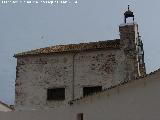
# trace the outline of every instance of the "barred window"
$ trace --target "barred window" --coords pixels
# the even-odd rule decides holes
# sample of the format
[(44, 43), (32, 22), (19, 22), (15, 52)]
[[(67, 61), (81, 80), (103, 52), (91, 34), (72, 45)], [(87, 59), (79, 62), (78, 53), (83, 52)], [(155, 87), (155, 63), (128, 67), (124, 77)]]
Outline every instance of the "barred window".
[(53, 88), (51, 89), (47, 89), (47, 100), (65, 100), (65, 88)]

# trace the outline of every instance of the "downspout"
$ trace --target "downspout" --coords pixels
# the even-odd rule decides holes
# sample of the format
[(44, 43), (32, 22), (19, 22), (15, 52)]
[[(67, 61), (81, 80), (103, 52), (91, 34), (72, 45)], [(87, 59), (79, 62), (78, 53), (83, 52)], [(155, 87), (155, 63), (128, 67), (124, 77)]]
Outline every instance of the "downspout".
[(73, 101), (75, 97), (74, 93), (75, 95), (75, 87), (74, 89), (75, 85), (75, 68), (74, 70), (75, 64), (75, 57), (77, 53), (74, 53), (73, 58), (73, 64), (72, 62), (73, 66), (73, 68), (72, 75), (73, 73), (72, 84), (72, 99)]

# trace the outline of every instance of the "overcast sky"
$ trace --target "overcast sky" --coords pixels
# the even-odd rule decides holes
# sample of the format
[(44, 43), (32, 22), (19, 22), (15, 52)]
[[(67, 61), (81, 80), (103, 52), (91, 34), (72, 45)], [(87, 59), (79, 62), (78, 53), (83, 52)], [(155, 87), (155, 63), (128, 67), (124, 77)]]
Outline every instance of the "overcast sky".
[(13, 3), (2, 4), (2, 0), (0, 3), (0, 100), (9, 104), (14, 104), (14, 88), (16, 72), (16, 59), (12, 57), (15, 53), (24, 51), (53, 45), (75, 43), (86, 42), (104, 40), (108, 40), (112, 39), (119, 38), (119, 33), (118, 28), (119, 24), (123, 23), (123, 14), (127, 9), (127, 5), (130, 4), (131, 6), (131, 10), (133, 10), (135, 15), (135, 20), (139, 25), (139, 30), (144, 44), (145, 58), (147, 73), (155, 70), (159, 68), (160, 64), (160, 45), (159, 47), (160, 39), (160, 13), (159, 15), (160, 7), (160, 0), (77, 0), (78, 4), (75, 0), (70, 0), (70, 3), (63, 4), (59, 3), (50, 4), (38, 3), (31, 4), (23, 3), (11, 4)]

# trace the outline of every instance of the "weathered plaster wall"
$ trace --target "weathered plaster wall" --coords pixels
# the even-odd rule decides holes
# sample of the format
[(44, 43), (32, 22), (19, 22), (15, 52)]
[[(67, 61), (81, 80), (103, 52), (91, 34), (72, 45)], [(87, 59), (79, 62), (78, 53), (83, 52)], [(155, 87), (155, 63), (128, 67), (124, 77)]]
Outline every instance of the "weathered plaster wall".
[[(18, 58), (17, 65), (16, 93), (16, 108), (29, 109), (39, 108), (39, 107), (44, 109), (50, 107), (48, 108), (57, 107), (66, 104), (66, 102), (75, 98), (81, 97), (83, 94), (83, 86), (94, 86), (99, 85), (105, 88), (118, 83), (123, 80), (124, 58), (123, 53), (119, 50), (102, 50), (100, 51), (89, 51), (77, 53), (71, 53), (59, 54), (49, 55), (33, 56)], [(53, 88), (55, 87), (65, 87), (66, 101), (47, 101), (47, 88)], [(73, 90), (75, 95), (73, 97)], [(74, 84), (74, 91), (73, 89)], [(73, 68), (74, 65), (74, 70)]]
[(38, 107), (44, 107), (42, 108), (49, 107), (53, 107), (56, 105), (62, 104), (65, 102), (63, 101), (47, 101), (47, 90), (48, 88), (61, 87), (65, 87), (65, 94), (66, 100), (70, 100), (71, 98), (72, 93), (71, 89), (72, 85), (72, 55), (70, 54), (58, 54), (56, 55), (52, 55), (38, 56), (18, 58), (17, 65), (17, 69), (16, 90), (16, 108), (28, 109), (32, 109)]
[(75, 90), (76, 98), (79, 97), (83, 96), (83, 87), (88, 86), (95, 86), (97, 85), (102, 86), (102, 89), (109, 87), (112, 85), (117, 84), (122, 81), (124, 80), (124, 71), (123, 73), (124, 67), (124, 56), (122, 51), (120, 50), (105, 50), (101, 51), (98, 51), (82, 52), (76, 55), (74, 65), (75, 63), (75, 71), (74, 75), (75, 81)]

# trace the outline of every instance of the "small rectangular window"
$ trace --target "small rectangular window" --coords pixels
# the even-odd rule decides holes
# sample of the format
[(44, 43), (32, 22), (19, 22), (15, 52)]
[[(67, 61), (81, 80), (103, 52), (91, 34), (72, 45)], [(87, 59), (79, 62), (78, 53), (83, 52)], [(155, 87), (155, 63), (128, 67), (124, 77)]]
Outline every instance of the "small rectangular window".
[(47, 89), (47, 100), (65, 100), (65, 88), (53, 88), (51, 89)]
[(93, 86), (89, 87), (84, 87), (83, 90), (83, 96), (85, 96), (98, 92), (102, 90), (102, 86)]
[(78, 113), (77, 116), (77, 120), (83, 120), (83, 113)]

